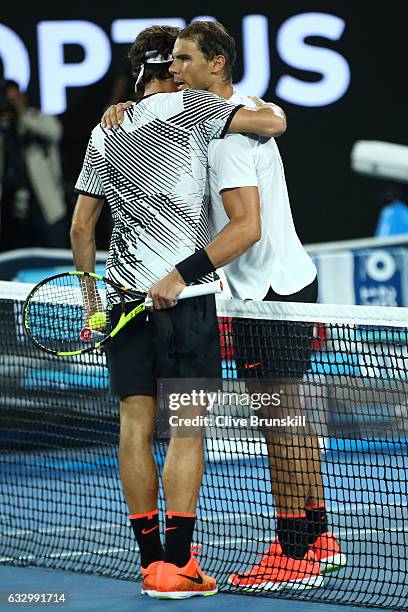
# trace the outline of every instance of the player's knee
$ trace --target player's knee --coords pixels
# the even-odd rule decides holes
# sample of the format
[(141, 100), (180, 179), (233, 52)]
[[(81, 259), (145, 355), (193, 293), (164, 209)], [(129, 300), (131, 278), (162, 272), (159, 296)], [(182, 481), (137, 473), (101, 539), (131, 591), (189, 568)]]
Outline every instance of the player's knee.
[[(149, 437), (153, 437), (154, 426), (156, 418), (156, 407), (154, 402), (148, 400), (152, 398), (138, 398), (133, 397), (122, 400), (120, 406), (120, 423), (121, 437), (128, 437), (136, 439)], [(142, 401), (146, 399), (146, 402)]]
[(196, 435), (189, 437), (185, 437), (173, 436), (170, 441), (170, 446), (172, 450), (176, 451), (181, 454), (190, 454), (195, 457), (203, 456), (204, 441), (203, 443), (202, 431), (200, 430)]
[(151, 448), (152, 438), (149, 432), (141, 431), (128, 431), (121, 429), (119, 443), (119, 453), (122, 455), (126, 455), (133, 456), (142, 453), (146, 450)]
[(123, 417), (121, 414), (120, 429), (120, 450), (124, 449), (130, 452), (137, 452), (140, 448), (151, 444), (153, 437), (154, 428), (152, 427), (151, 423), (143, 419), (131, 418)]

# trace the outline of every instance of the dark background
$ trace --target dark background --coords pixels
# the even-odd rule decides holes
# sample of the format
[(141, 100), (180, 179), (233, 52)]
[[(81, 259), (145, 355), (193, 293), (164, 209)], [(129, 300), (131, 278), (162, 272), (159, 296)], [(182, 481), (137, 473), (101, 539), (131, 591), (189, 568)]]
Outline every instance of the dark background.
[[(361, 139), (375, 139), (408, 145), (406, 54), (407, 22), (403, 3), (390, 2), (380, 5), (368, 2), (339, 2), (284, 1), (247, 3), (234, 1), (234, 10), (217, 2), (184, 2), (145, 4), (121, 0), (106, 5), (90, 0), (86, 3), (22, 2), (1, 9), (0, 22), (14, 30), (24, 42), (29, 52), (31, 65), (31, 79), (28, 92), (32, 104), (39, 107), (36, 25), (41, 20), (79, 19), (92, 21), (103, 28), (109, 38), (112, 20), (122, 18), (181, 17), (187, 21), (199, 15), (212, 15), (222, 22), (236, 39), (238, 55), (242, 54), (241, 21), (247, 14), (262, 14), (268, 17), (269, 27), (271, 77), (269, 88), (264, 97), (283, 106), (288, 118), (288, 131), (278, 142), (284, 161), (295, 223), (302, 242), (309, 243), (370, 236), (374, 231), (380, 209), (383, 203), (384, 186), (382, 182), (353, 174), (350, 168), (350, 154), (353, 143)], [(339, 16), (347, 22), (344, 32), (339, 41), (320, 38), (308, 38), (306, 43), (334, 49), (347, 60), (351, 70), (351, 83), (345, 95), (335, 103), (324, 107), (301, 107), (281, 100), (275, 95), (276, 83), (284, 73), (305, 81), (319, 80), (319, 74), (300, 71), (285, 64), (278, 56), (275, 44), (277, 31), (288, 17), (306, 12), (321, 12)], [(68, 89), (68, 109), (61, 117), (65, 131), (62, 149), (65, 176), (69, 193), (80, 169), (85, 148), (91, 128), (97, 123), (110, 96), (114, 78), (121, 71), (128, 45), (112, 44), (112, 64), (106, 76), (95, 85)], [(83, 53), (78, 46), (66, 46), (65, 57), (67, 62), (82, 61)], [(238, 61), (234, 79), (237, 83), (243, 74), (242, 62)]]

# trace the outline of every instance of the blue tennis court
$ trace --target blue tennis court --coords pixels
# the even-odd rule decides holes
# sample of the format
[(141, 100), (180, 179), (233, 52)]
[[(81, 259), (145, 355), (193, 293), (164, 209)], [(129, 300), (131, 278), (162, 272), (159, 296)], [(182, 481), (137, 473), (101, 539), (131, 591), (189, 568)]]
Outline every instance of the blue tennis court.
[[(43, 591), (50, 592), (67, 593), (69, 605), (68, 609), (76, 612), (90, 610), (108, 611), (113, 608), (119, 612), (131, 612), (135, 610), (144, 610), (148, 612), (162, 612), (164, 608), (179, 612), (188, 612), (193, 609), (206, 611), (210, 612), (224, 607), (233, 608), (240, 612), (249, 609), (254, 612), (268, 612), (271, 608), (271, 600), (266, 598), (251, 598), (230, 594), (218, 594), (214, 597), (201, 598), (185, 601), (158, 601), (139, 595), (134, 583), (95, 576), (33, 568), (19, 568), (3, 566), (0, 569), (0, 578), (3, 583), (8, 585), (8, 590), (3, 593), (21, 592), (23, 584), (26, 592), (37, 592), (40, 584)], [(299, 602), (287, 600), (273, 600), (273, 609), (277, 612), (296, 612), (299, 608)], [(330, 612), (341, 612), (345, 610), (344, 606), (320, 604), (318, 609)], [(309, 612), (316, 610), (315, 603), (302, 602), (301, 607), (302, 611)], [(46, 606), (52, 612), (67, 608), (64, 606)], [(351, 612), (359, 612), (361, 608), (350, 605), (345, 609)], [(24, 604), (18, 605), (14, 603), (13, 607), (22, 608)], [(379, 608), (365, 608), (369, 612)], [(40, 607), (33, 605), (34, 609)]]
[[(13, 563), (80, 571), (93, 571), (132, 581), (138, 567), (138, 556), (126, 519), (125, 502), (121, 497), (114, 450), (110, 462), (99, 466), (86, 464), (86, 458), (92, 458), (92, 448), (71, 452), (68, 461), (66, 451), (50, 460), (38, 453), (25, 455), (22, 463), (20, 455), (9, 455), (1, 470), (1, 483), (3, 499), (3, 522), (10, 527), (2, 530), (1, 563)], [(394, 606), (408, 597), (404, 559), (407, 555), (407, 487), (401, 476), (408, 468), (407, 457), (390, 455), (376, 456), (375, 467), (370, 454), (329, 453), (324, 465), (325, 482), (332, 529), (338, 537), (348, 558), (348, 567), (326, 577), (318, 594), (321, 601), (347, 596), (349, 603), (364, 604), (368, 599), (377, 605)], [(210, 463), (201, 493), (198, 530), (207, 536), (198, 542), (203, 546), (203, 567), (210, 574), (215, 572), (220, 585), (225, 585), (229, 572), (253, 562), (274, 537), (275, 527), (273, 500), (266, 490), (259, 490), (259, 483), (265, 480), (264, 467), (247, 463), (244, 468), (238, 464)], [(9, 501), (20, 497), (30, 499), (30, 504), (19, 514)], [(301, 593), (302, 599), (314, 596), (315, 592)], [(261, 605), (252, 597), (250, 606)], [(46, 514), (47, 527), (40, 527)], [(243, 551), (239, 557), (233, 552), (239, 549)], [(222, 572), (217, 562), (223, 558)], [(214, 484), (218, 494), (214, 498)], [(148, 602), (143, 605), (161, 605)]]

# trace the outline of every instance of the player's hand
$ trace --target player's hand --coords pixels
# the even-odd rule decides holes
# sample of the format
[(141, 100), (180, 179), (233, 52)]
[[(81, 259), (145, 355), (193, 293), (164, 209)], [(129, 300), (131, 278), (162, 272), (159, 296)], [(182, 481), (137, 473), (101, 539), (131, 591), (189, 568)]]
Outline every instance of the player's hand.
[(146, 294), (153, 299), (153, 305), (154, 309), (159, 310), (174, 307), (177, 303), (178, 294), (187, 286), (178, 271), (175, 268), (173, 271), (152, 286)]
[(258, 108), (257, 111), (261, 108), (270, 109), (273, 113), (276, 118), (279, 122), (279, 127), (276, 132), (274, 137), (280, 136), (286, 132), (287, 126), (286, 116), (282, 108), (275, 104), (271, 102), (266, 102), (258, 97), (256, 96), (251, 96), (250, 98), (255, 104)]
[(250, 99), (255, 103), (257, 107), (261, 107), (265, 105), (265, 103), (263, 100), (256, 96), (250, 96)]
[(123, 121), (124, 115), (124, 111), (132, 107), (134, 103), (133, 101), (126, 101), (128, 102), (121, 103), (114, 105), (109, 106), (103, 115), (101, 121), (102, 127), (110, 129), (113, 128), (117, 129)]

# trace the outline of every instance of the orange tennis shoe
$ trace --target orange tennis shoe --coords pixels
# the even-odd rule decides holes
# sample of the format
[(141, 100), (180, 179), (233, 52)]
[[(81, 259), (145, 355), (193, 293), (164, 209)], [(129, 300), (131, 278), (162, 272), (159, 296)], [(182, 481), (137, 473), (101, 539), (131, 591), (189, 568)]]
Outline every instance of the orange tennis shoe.
[(241, 574), (237, 573), (231, 574), (228, 581), (235, 586), (248, 590), (274, 591), (284, 589), (296, 589), (296, 590), (317, 588), (323, 585), (323, 577), (320, 573), (320, 566), (315, 557), (313, 552), (309, 551), (303, 559), (297, 559), (285, 556), (277, 539), (264, 554), (259, 564)]
[(151, 596), (151, 592), (156, 591), (157, 585), (157, 575), (159, 566), (164, 562), (162, 561), (156, 561), (149, 564), (145, 570), (142, 566), (141, 568), (142, 578), (143, 578), (141, 586), (141, 594), (147, 594)]
[(147, 594), (158, 599), (183, 599), (195, 596), (204, 596), (215, 595), (218, 591), (215, 579), (208, 576), (202, 571), (195, 556), (201, 554), (201, 547), (194, 545), (191, 549), (191, 557), (188, 563), (184, 567), (180, 567), (171, 563), (163, 562), (158, 567), (157, 575), (156, 590), (146, 590)]
[(337, 571), (348, 564), (345, 554), (341, 551), (339, 543), (332, 532), (326, 532), (318, 537), (314, 543), (310, 546), (310, 550), (314, 553), (316, 559), (320, 565), (320, 570), (321, 574)]

